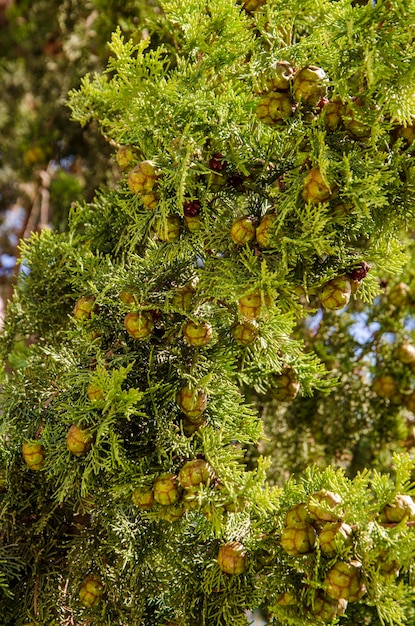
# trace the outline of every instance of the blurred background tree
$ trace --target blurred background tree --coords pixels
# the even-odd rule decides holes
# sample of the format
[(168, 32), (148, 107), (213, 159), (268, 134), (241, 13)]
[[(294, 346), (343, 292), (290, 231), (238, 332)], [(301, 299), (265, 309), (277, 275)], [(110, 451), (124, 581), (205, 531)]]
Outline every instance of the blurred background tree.
[[(311, 300), (312, 314), (298, 325), (297, 331), (310, 351), (321, 358), (334, 381), (338, 381), (329, 394), (318, 392), (307, 398), (299, 394), (282, 402), (269, 396), (256, 394), (255, 401), (260, 408), (268, 437), (258, 450), (273, 457), (271, 478), (279, 484), (292, 473), (302, 473), (310, 463), (323, 467), (328, 463), (344, 468), (350, 477), (368, 467), (375, 467), (383, 472), (390, 469), (394, 452), (409, 452), (413, 455), (415, 442), (415, 360), (413, 348), (415, 344), (413, 243), (410, 237), (407, 241), (407, 250), (410, 260), (402, 272), (392, 277), (387, 275), (379, 281), (379, 294), (372, 304), (364, 304), (358, 300), (351, 300), (346, 308), (339, 313), (314, 308), (316, 303)], [(253, 452), (253, 462), (258, 449)]]
[(4, 303), (10, 295), (10, 286), (15, 276), (18, 239), (46, 226), (61, 231), (67, 229), (67, 219), (71, 205), (82, 198), (91, 200), (97, 188), (114, 180), (116, 171), (110, 158), (112, 148), (92, 125), (82, 129), (77, 125), (70, 122), (70, 112), (66, 104), (68, 91), (78, 86), (82, 76), (89, 72), (103, 72), (109, 53), (107, 43), (117, 24), (126, 35), (138, 40), (147, 34), (145, 20), (160, 11), (156, 0), (90, 0), (86, 2), (75, 0), (37, 0), (33, 2), (22, 0), (3, 0), (0, 4), (0, 83), (2, 87), (0, 106), (0, 309), (4, 312)]

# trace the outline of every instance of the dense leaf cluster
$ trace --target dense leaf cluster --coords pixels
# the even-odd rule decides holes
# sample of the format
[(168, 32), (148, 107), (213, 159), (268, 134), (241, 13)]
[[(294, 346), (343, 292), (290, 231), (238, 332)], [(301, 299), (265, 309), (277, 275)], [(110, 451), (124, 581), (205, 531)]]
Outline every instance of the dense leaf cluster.
[[(413, 0), (359, 4), (347, 0), (288, 3), (270, 0), (253, 9), (230, 0), (167, 0), (153, 29), (155, 40), (126, 40), (119, 29), (113, 35), (107, 72), (84, 77), (81, 88), (69, 95), (73, 117), (84, 126), (95, 121), (115, 152), (120, 171), (118, 185), (71, 209), (68, 232), (42, 231), (21, 244), (22, 269), (1, 340), (4, 357), (1, 514), (3, 524), (0, 583), (4, 589), (4, 623), (238, 625), (247, 623), (246, 611), (261, 607), (269, 624), (364, 623), (401, 625), (413, 619), (411, 580), (414, 545), (413, 456), (400, 404), (415, 393), (410, 364), (410, 286), (389, 285), (390, 310), (383, 314), (385, 278), (399, 272), (406, 260), (401, 233), (411, 227), (414, 209), (413, 102)], [(368, 321), (393, 334), (394, 347), (370, 333), (356, 346), (356, 317), (367, 302), (372, 307)], [(24, 585), (25, 594), (17, 608), (14, 596)]]

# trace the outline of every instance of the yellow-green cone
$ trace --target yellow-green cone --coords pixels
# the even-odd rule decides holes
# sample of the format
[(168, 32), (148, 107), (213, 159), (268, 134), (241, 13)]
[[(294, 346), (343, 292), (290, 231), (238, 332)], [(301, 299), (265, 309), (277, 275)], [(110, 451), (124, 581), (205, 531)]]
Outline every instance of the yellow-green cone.
[(339, 276), (329, 281), (319, 290), (318, 294), (321, 304), (325, 309), (334, 311), (343, 309), (349, 302), (351, 294), (351, 281), (345, 276)]
[(70, 452), (76, 456), (80, 456), (86, 454), (90, 449), (92, 445), (93, 438), (89, 429), (87, 428), (82, 428), (75, 424), (73, 424), (70, 428), (67, 434), (66, 443), (67, 447)]
[(102, 598), (104, 591), (104, 586), (101, 580), (97, 576), (90, 574), (83, 582), (80, 589), (79, 594), (80, 603), (84, 606), (88, 608), (92, 608), (97, 606), (100, 602)]
[(140, 194), (144, 195), (152, 191), (155, 185), (157, 178), (157, 174), (155, 164), (150, 161), (143, 161), (133, 168), (130, 172), (128, 178), (128, 185), (132, 193)]
[(176, 503), (180, 499), (181, 489), (176, 475), (171, 473), (165, 473), (156, 478), (153, 487), (155, 501), (159, 504), (166, 506)]
[(248, 565), (248, 558), (247, 551), (243, 544), (236, 542), (230, 542), (223, 545), (219, 548), (217, 559), (218, 564), (221, 570), (225, 573), (233, 575), (238, 575), (244, 572)]
[(29, 441), (22, 444), (22, 451), (23, 457), (28, 467), (33, 470), (37, 471), (41, 469), (44, 465), (45, 461), (45, 448), (40, 442), (36, 441)]
[(299, 556), (313, 552), (315, 548), (316, 540), (316, 531), (310, 524), (304, 523), (299, 523), (294, 526), (286, 526), (282, 532), (280, 542), (281, 542), (281, 546), (290, 556)]
[(154, 327), (153, 315), (148, 311), (142, 311), (138, 313), (128, 313), (124, 320), (125, 329), (126, 329), (130, 336), (137, 340), (143, 340), (148, 338), (152, 334)]
[(213, 331), (211, 325), (205, 322), (193, 322), (192, 320), (188, 320), (185, 324), (183, 328), (183, 335), (188, 344), (194, 347), (203, 347), (209, 344), (212, 338)]

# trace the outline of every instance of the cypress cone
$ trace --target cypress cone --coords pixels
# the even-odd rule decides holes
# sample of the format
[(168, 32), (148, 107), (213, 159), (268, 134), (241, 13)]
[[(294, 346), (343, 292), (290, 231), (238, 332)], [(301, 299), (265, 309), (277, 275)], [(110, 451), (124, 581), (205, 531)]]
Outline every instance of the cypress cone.
[(415, 393), (413, 392), (403, 397), (405, 398), (404, 399), (404, 403), (407, 409), (411, 412), (415, 414)]
[(200, 214), (201, 209), (201, 205), (199, 201), (196, 199), (192, 200), (187, 200), (183, 205), (183, 215), (186, 217), (198, 217)]
[(128, 304), (134, 303), (137, 304), (137, 299), (135, 295), (127, 291), (121, 291), (119, 295), (119, 298), (123, 303)]
[(208, 485), (211, 483), (214, 474), (213, 469), (207, 462), (202, 459), (194, 459), (196, 460), (189, 461), (184, 464), (180, 470), (178, 476), (178, 480), (181, 486), (185, 489), (190, 489), (196, 487), (201, 484)]
[(345, 106), (339, 97), (337, 97), (325, 103), (321, 110), (321, 114), (324, 120), (325, 128), (330, 132), (334, 131), (342, 124), (343, 118), (342, 118), (344, 111)]
[(366, 590), (365, 586), (362, 580), (361, 567), (361, 563), (357, 561), (347, 562), (339, 559), (327, 573), (324, 582), (325, 591), (329, 597), (336, 599), (343, 599), (349, 602), (353, 602), (359, 600), (364, 594)]
[(192, 320), (188, 320), (185, 324), (183, 328), (183, 335), (188, 344), (194, 347), (204, 347), (209, 344), (212, 338), (213, 332), (212, 326), (205, 322), (193, 322)]
[(132, 146), (122, 146), (117, 150), (116, 155), (116, 161), (120, 168), (124, 170), (129, 168), (136, 160), (137, 162), (137, 157), (135, 152)]
[(194, 294), (194, 288), (190, 285), (185, 285), (179, 288), (174, 291), (171, 301), (171, 304), (174, 309), (178, 309), (186, 312), (190, 312), (192, 308), (192, 302)]
[(261, 220), (260, 224), (256, 229), (256, 236), (257, 242), (260, 247), (264, 249), (275, 247), (277, 245), (277, 241), (274, 233), (275, 225), (278, 219), (276, 213), (267, 213)]
[(386, 375), (377, 376), (373, 379), (372, 388), (373, 390), (379, 397), (392, 400), (399, 395), (399, 390), (398, 385), (395, 379), (392, 375), (384, 374)]
[(356, 139), (365, 139), (371, 136), (371, 127), (369, 126), (359, 118), (359, 109), (364, 110), (363, 104), (358, 100), (354, 100), (346, 106), (342, 117), (345, 128), (352, 137)]
[(84, 607), (91, 608), (96, 607), (100, 602), (103, 596), (104, 592), (104, 586), (100, 578), (93, 574), (91, 574), (85, 578), (80, 588), (79, 594), (79, 598), (80, 602)]
[(351, 284), (350, 279), (345, 276), (339, 276), (329, 281), (319, 290), (318, 294), (321, 304), (325, 309), (333, 311), (343, 309), (349, 302), (351, 294)]
[(208, 164), (209, 168), (215, 171), (216, 172), (221, 172), (226, 169), (226, 168), (228, 164), (224, 156), (220, 153), (215, 153), (210, 159)]
[(336, 599), (329, 596), (319, 589), (314, 599), (311, 610), (312, 614), (318, 619), (325, 623), (331, 623), (333, 619), (345, 613), (348, 602), (343, 598)]
[(383, 510), (383, 516), (386, 521), (392, 523), (400, 523), (405, 517), (409, 521), (415, 520), (415, 503), (411, 496), (398, 494), (391, 503), (386, 504)]
[(80, 456), (86, 454), (90, 449), (92, 445), (93, 438), (89, 429), (87, 428), (80, 428), (77, 424), (73, 424), (70, 428), (67, 434), (66, 443), (67, 447), (70, 452), (76, 456)]
[(200, 491), (194, 488), (185, 488), (181, 501), (186, 510), (194, 510), (199, 509), (202, 505), (200, 501)]
[(105, 398), (103, 391), (100, 389), (96, 383), (90, 382), (87, 387), (87, 395), (88, 399), (92, 402), (97, 402), (101, 400), (104, 400)]
[(301, 502), (294, 505), (289, 508), (285, 516), (285, 521), (284, 519), (285, 526), (294, 527), (298, 524), (311, 523), (312, 519), (305, 502)]
[(166, 473), (156, 478), (153, 487), (154, 499), (157, 503), (165, 506), (174, 504), (180, 499), (181, 491), (176, 474)]
[(392, 287), (389, 293), (389, 302), (393, 305), (397, 307), (402, 307), (406, 305), (410, 302), (411, 289), (406, 283), (401, 282)]
[(271, 299), (267, 294), (263, 294), (259, 289), (255, 289), (248, 294), (240, 298), (238, 304), (238, 308), (241, 314), (248, 320), (252, 321), (263, 317), (266, 313), (267, 309), (271, 304)]
[(155, 232), (157, 236), (162, 242), (167, 243), (171, 243), (176, 241), (179, 239), (181, 230), (181, 221), (179, 216), (174, 214), (169, 214), (165, 219), (161, 219), (156, 223), (155, 228)]
[(315, 492), (310, 495), (307, 502), (307, 507), (310, 514), (313, 519), (319, 521), (336, 522), (343, 517), (343, 511), (340, 507), (342, 500), (338, 493), (322, 489)]
[(279, 401), (284, 402), (292, 401), (297, 395), (300, 389), (300, 384), (296, 373), (294, 369), (290, 367), (285, 367), (280, 375), (273, 375), (271, 382), (272, 383), (271, 392), (273, 398)]
[(192, 233), (199, 232), (203, 227), (203, 222), (201, 218), (202, 217), (198, 215), (196, 216), (184, 216), (184, 222), (187, 229)]
[(390, 578), (396, 578), (399, 574), (399, 570), (400, 566), (398, 561), (396, 559), (390, 558), (388, 550), (381, 549), (379, 553), (379, 556), (377, 560), (379, 568), (379, 572), (384, 576)]
[(300, 522), (293, 526), (287, 526), (283, 529), (280, 540), (282, 548), (291, 556), (299, 556), (313, 552), (316, 544), (316, 531), (310, 523)]
[(44, 446), (38, 441), (28, 441), (22, 444), (22, 451), (23, 457), (28, 467), (35, 471), (41, 470), (44, 465), (46, 455)]
[(297, 605), (299, 601), (297, 597), (291, 592), (289, 591), (285, 591), (279, 596), (278, 597), (277, 601), (277, 605), (282, 606), (293, 606)]
[(248, 12), (253, 12), (255, 11), (262, 6), (265, 5), (267, 0), (243, 0), (243, 8)]
[(323, 176), (319, 167), (313, 167), (307, 174), (304, 180), (303, 191), (303, 199), (307, 202), (314, 203), (314, 204), (328, 201), (335, 196), (336, 188), (334, 185), (329, 186), (323, 178)]
[(186, 512), (186, 508), (182, 502), (179, 502), (162, 508), (158, 512), (159, 517), (163, 520), (168, 522), (173, 523), (177, 521), (183, 517)]
[(223, 572), (232, 575), (238, 575), (244, 572), (248, 565), (248, 556), (246, 548), (239, 542), (233, 541), (220, 546), (218, 553), (217, 561), (220, 568)]
[(91, 317), (92, 312), (95, 310), (95, 298), (92, 296), (82, 296), (76, 303), (73, 312), (74, 317), (78, 320), (85, 320)]
[(239, 495), (237, 497), (223, 504), (224, 509), (229, 513), (236, 513), (240, 512), (245, 509), (246, 501), (243, 496)]
[(403, 126), (399, 127), (397, 131), (396, 136), (405, 140), (404, 142), (406, 147), (410, 147), (413, 143), (415, 140), (415, 126), (411, 125), (407, 126)]
[(247, 321), (235, 323), (231, 328), (231, 333), (236, 343), (245, 347), (253, 343), (257, 338), (259, 333), (259, 329), (254, 319), (252, 322)]
[(395, 352), (395, 356), (397, 360), (404, 364), (410, 365), (415, 363), (415, 346), (408, 342), (405, 342), (398, 346)]
[(207, 395), (200, 389), (192, 389), (188, 386), (185, 386), (177, 393), (176, 400), (182, 411), (190, 421), (198, 420), (206, 408), (207, 404)]
[(292, 82), (294, 75), (294, 70), (290, 63), (286, 61), (278, 61), (272, 69), (272, 76), (266, 80), (266, 86), (268, 91), (288, 91)]
[(141, 200), (144, 206), (147, 210), (154, 211), (158, 205), (159, 199), (158, 195), (153, 192), (149, 192), (142, 195), (141, 196)]
[(127, 314), (124, 320), (125, 329), (126, 329), (130, 336), (139, 341), (146, 339), (152, 334), (154, 327), (153, 315), (148, 311), (142, 311), (138, 313), (131, 312)]
[(153, 191), (157, 180), (157, 171), (154, 163), (147, 160), (140, 163), (131, 170), (128, 176), (128, 184), (129, 188), (132, 193), (144, 195)]
[(246, 245), (253, 242), (255, 239), (255, 231), (256, 231), (253, 219), (249, 216), (241, 216), (234, 221), (231, 227), (230, 232), (231, 237), (234, 242), (238, 245)]
[(187, 418), (185, 415), (182, 419), (183, 430), (186, 436), (190, 437), (196, 432), (206, 423), (206, 419), (202, 416), (195, 418)]
[(154, 491), (150, 488), (146, 489), (142, 488), (136, 488), (132, 493), (132, 500), (135, 506), (141, 509), (149, 509), (153, 506), (154, 502)]
[(324, 525), (319, 534), (319, 546), (324, 555), (328, 557), (334, 557), (337, 553), (337, 546), (340, 545), (343, 547), (352, 545), (351, 537), (352, 531), (350, 526), (341, 522), (329, 522)]
[(295, 100), (310, 106), (315, 106), (321, 98), (325, 96), (327, 89), (327, 78), (325, 72), (321, 68), (311, 65), (296, 72), (293, 84), (293, 92)]
[(270, 92), (261, 98), (256, 109), (256, 117), (262, 122), (270, 126), (274, 126), (283, 122), (289, 118), (293, 113), (293, 108), (290, 96), (288, 92)]

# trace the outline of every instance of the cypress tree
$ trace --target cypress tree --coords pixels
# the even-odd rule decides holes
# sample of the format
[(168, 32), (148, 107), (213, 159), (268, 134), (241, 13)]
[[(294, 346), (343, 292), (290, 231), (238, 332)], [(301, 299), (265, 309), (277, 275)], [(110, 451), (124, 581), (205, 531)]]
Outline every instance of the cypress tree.
[[(303, 1), (165, 0), (162, 14), (148, 26), (151, 37), (136, 42), (115, 31), (106, 73), (86, 76), (68, 100), (75, 121), (84, 126), (95, 122), (113, 149), (121, 172), (116, 187), (98, 189), (93, 202), (80, 202), (71, 210), (68, 231), (36, 233), (21, 244), (21, 270), (0, 343), (4, 359), (2, 404), (0, 580), (3, 624), (246, 625), (248, 612), (260, 608), (268, 624), (411, 624), (415, 619), (411, 579), (415, 546), (411, 425), (415, 351), (411, 342), (412, 271), (408, 256), (414, 209), (414, 1)], [(355, 329), (365, 310), (363, 339)]]

